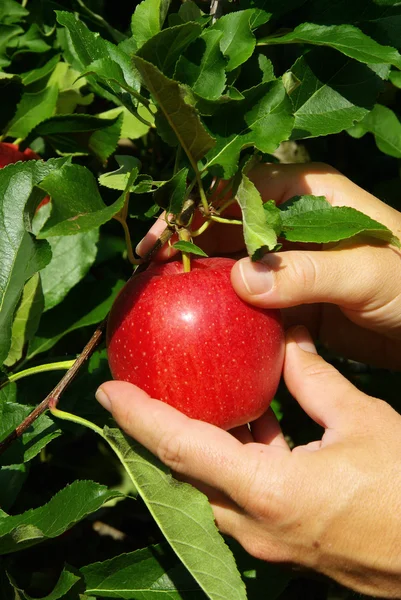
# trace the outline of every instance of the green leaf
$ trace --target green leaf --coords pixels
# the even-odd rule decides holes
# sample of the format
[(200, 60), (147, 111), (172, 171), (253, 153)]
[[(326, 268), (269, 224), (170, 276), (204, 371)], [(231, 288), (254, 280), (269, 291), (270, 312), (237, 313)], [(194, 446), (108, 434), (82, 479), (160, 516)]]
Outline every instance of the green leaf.
[(208, 256), (203, 250), (193, 243), (188, 241), (179, 241), (175, 243), (174, 242), (173, 247), (182, 252), (189, 253), (199, 256), (206, 257)]
[(275, 232), (278, 236), (280, 234), (282, 229), (281, 214), (280, 210), (275, 203), (274, 200), (269, 200), (263, 204), (263, 208), (265, 212), (265, 221)]
[[(0, 505), (3, 509), (8, 510), (12, 507), (15, 501), (18, 497), (28, 475), (30, 465), (22, 463), (23, 464), (17, 464), (0, 467)], [(2, 515), (0, 511), (0, 518)]]
[[(125, 84), (131, 88), (139, 91), (139, 82), (128, 55), (118, 47), (104, 39), (97, 33), (90, 31), (84, 23), (75, 17), (73, 13), (62, 11), (56, 11), (57, 21), (66, 28), (69, 48), (71, 55), (72, 66), (80, 72), (84, 72), (93, 62), (104, 59), (103, 66), (108, 64), (112, 71), (112, 75), (121, 73)], [(94, 88), (100, 95), (104, 95), (104, 91), (102, 87), (96, 85), (96, 80), (92, 77), (88, 77), (88, 81), (94, 86)], [(112, 92), (114, 99), (116, 91), (120, 89), (113, 86), (108, 92)]]
[(124, 206), (124, 199), (123, 195), (109, 207), (105, 205), (99, 193), (95, 178), (89, 170), (79, 165), (66, 164), (58, 171), (51, 173), (41, 182), (40, 187), (52, 197), (52, 212), (43, 229), (38, 233), (38, 238), (44, 238), (63, 235), (72, 235), (95, 229), (110, 220)]
[(331, 47), (354, 59), (367, 64), (390, 64), (401, 68), (401, 56), (397, 50), (388, 46), (383, 46), (365, 34), (359, 29), (352, 25), (319, 25), (311, 23), (304, 23), (295, 28), (293, 32), (280, 36), (263, 38), (259, 40), (259, 44), (269, 44), (306, 43), (327, 46)]
[(27, 361), (40, 353), (48, 350), (67, 334), (81, 328), (97, 324), (106, 317), (118, 293), (125, 283), (123, 280), (112, 281), (106, 280), (97, 282), (91, 281), (83, 281), (72, 289), (62, 303), (43, 315), (37, 334), (29, 344), (27, 356)]
[(24, 600), (60, 600), (67, 597), (66, 595), (82, 578), (70, 567), (66, 566), (61, 573), (59, 578), (52, 592), (44, 597), (42, 597), (39, 599), (32, 597), (22, 590), (18, 588), (21, 593)]
[(103, 163), (114, 151), (119, 141), (123, 117), (118, 113), (108, 118), (101, 118), (85, 114), (63, 115), (56, 115), (42, 122), (31, 132), (26, 141), (27, 146), (39, 136), (45, 138), (59, 153), (84, 154), (94, 153)]
[(153, 64), (163, 73), (170, 78), (173, 75), (176, 62), (191, 43), (198, 38), (202, 30), (199, 24), (190, 22), (163, 30), (145, 43), (138, 52), (138, 56), (147, 61)]
[(7, 50), (13, 40), (17, 37), (22, 33), (23, 33), (23, 29), (17, 25), (0, 25), (0, 68), (8, 67), (11, 63), (11, 60), (9, 59)]
[(18, 39), (14, 38), (10, 41), (9, 48), (16, 48), (12, 54), (12, 59), (22, 54), (31, 53), (44, 53), (50, 50), (51, 48), (45, 40), (41, 30), (37, 24), (33, 23), (26, 32), (19, 36)]
[(19, 305), (15, 314), (12, 329), (12, 337), (10, 350), (4, 364), (9, 367), (21, 359), (25, 345), (30, 341), (36, 332), (44, 306), (44, 301), (41, 280), (38, 272), (25, 284)]
[(392, 84), (399, 89), (401, 89), (401, 72), (397, 70), (392, 70), (390, 73), (389, 78)]
[(183, 206), (185, 199), (187, 185), (188, 169), (184, 168), (178, 172), (168, 181), (158, 188), (153, 197), (156, 204), (161, 207), (167, 209), (167, 212), (175, 215), (179, 214)]
[(271, 15), (252, 9), (247, 10), (236, 11), (219, 18), (212, 28), (212, 30), (221, 31), (223, 35), (220, 41), (220, 47), (223, 54), (228, 58), (228, 62), (226, 66), (226, 71), (232, 71), (249, 59), (255, 50), (256, 40), (252, 30), (252, 20), (258, 19), (257, 24), (258, 26), (268, 21)]
[(169, 79), (158, 70), (155, 66), (136, 55), (133, 60), (143, 79), (144, 83), (156, 101), (176, 139), (175, 143), (180, 143), (187, 155), (193, 166), (213, 147), (215, 142), (205, 129), (195, 109), (186, 102), (186, 89), (174, 81)]
[(40, 275), (44, 297), (44, 310), (49, 310), (61, 302), (67, 294), (77, 283), (83, 279), (93, 264), (95, 260), (97, 252), (97, 244), (99, 240), (99, 231), (95, 228), (94, 230), (70, 236), (50, 237), (49, 242), (52, 253), (52, 259), (48, 265), (41, 271)]
[(85, 583), (86, 593), (102, 597), (115, 598), (127, 600), (152, 600), (158, 598), (165, 598), (169, 600), (180, 600), (189, 596), (195, 600), (203, 600), (205, 596), (196, 583), (183, 566), (178, 564), (177, 558), (173, 552), (164, 546), (158, 545), (121, 555), (111, 559), (86, 566), (80, 569)]
[(21, 20), (29, 14), (28, 10), (15, 0), (2, 0), (0, 7), (0, 23), (7, 24), (11, 24), (20, 22)]
[(277, 237), (274, 228), (268, 225), (261, 196), (257, 189), (247, 176), (243, 174), (241, 182), (238, 188), (236, 197), (242, 211), (245, 243), (249, 256), (254, 259), (259, 258), (261, 253), (275, 249), (277, 245)]
[(170, 2), (170, 0), (143, 0), (136, 8), (131, 21), (131, 30), (135, 41), (136, 49), (138, 49), (151, 38), (161, 31)]
[(207, 120), (208, 128), (216, 138), (216, 145), (208, 155), (207, 168), (212, 168), (217, 175), (228, 179), (236, 173), (241, 150), (247, 147), (254, 146), (262, 152), (270, 153), (274, 152), (280, 143), (289, 138), (292, 130), (293, 120), (291, 103), (280, 80), (264, 83), (244, 92), (244, 100), (233, 103), (230, 110), (225, 109), (223, 105), (212, 118)]
[(29, 510), (22, 514), (6, 517), (0, 520), (0, 555), (18, 551), (46, 540), (57, 537), (90, 514), (96, 511), (111, 499), (122, 497), (122, 494), (91, 481), (76, 481), (55, 494), (48, 503), (38, 508)]
[(191, 0), (185, 0), (181, 5), (179, 9), (177, 14), (181, 22), (199, 22), (200, 19), (210, 19), (210, 17), (204, 13), (202, 11), (196, 4), (196, 3)]
[(99, 158), (102, 163), (106, 163), (107, 160), (116, 149), (121, 135), (121, 129), (123, 120), (123, 116), (119, 115), (113, 122), (106, 126), (95, 131), (90, 137), (88, 146), (95, 156)]
[(58, 90), (56, 86), (47, 87), (40, 91), (35, 93), (25, 93), (22, 97), (20, 103), (18, 104), (16, 113), (10, 124), (6, 128), (7, 135), (16, 138), (25, 138), (39, 123), (48, 118), (54, 113), (56, 106), (58, 94)]
[(154, 124), (154, 116), (145, 106), (139, 105), (137, 109), (138, 115), (150, 124), (150, 125), (147, 125), (141, 121), (125, 107), (117, 107), (108, 111), (99, 114), (98, 117), (104, 119), (109, 119), (114, 118), (121, 114), (123, 116), (123, 120), (120, 134), (121, 138), (128, 138), (134, 140), (146, 135), (150, 131), (150, 126)]
[(311, 51), (300, 57), (292, 67), (291, 72), (301, 84), (289, 95), (294, 108), (295, 120), (295, 127), (292, 135), (294, 139), (327, 135), (339, 132), (350, 127), (365, 116), (373, 106), (377, 96), (383, 88), (383, 83), (374, 71), (367, 66), (344, 57), (330, 49), (319, 48)]
[(38, 161), (29, 161), (10, 165), (0, 170), (0, 364), (6, 359), (10, 348), (12, 324), (14, 312), (26, 281), (48, 264), (51, 258), (51, 251), (47, 242), (43, 241), (36, 242), (26, 230), (24, 215), (25, 206), (34, 186), (55, 169), (60, 168), (66, 159), (59, 159), (46, 162)]
[[(41, 415), (22, 436), (11, 445), (0, 457), (0, 463), (2, 466), (9, 465), (14, 465), (28, 462), (34, 458), (44, 447), (54, 439), (60, 436), (61, 432), (50, 417), (46, 415)], [(32, 407), (22, 405), (7, 401), (2, 396), (0, 399), (0, 440), (5, 439), (23, 420), (32, 411)]]
[(174, 78), (185, 84), (189, 85), (193, 91), (201, 96), (210, 100), (215, 100), (219, 98), (225, 89), (226, 80), (225, 69), (226, 61), (220, 49), (220, 40), (222, 36), (222, 32), (209, 29), (204, 32), (188, 49), (186, 53), (178, 60), (175, 71)]
[(24, 88), (20, 77), (15, 75), (11, 75), (4, 73), (0, 73), (0, 88), (1, 104), (2, 108), (0, 114), (0, 130), (3, 131), (15, 114), (16, 106), (20, 103)]
[(87, 90), (88, 82), (84, 77), (79, 77), (79, 72), (71, 67), (67, 62), (58, 62), (48, 81), (48, 85), (58, 85), (59, 93), (56, 112), (58, 115), (74, 113), (79, 106), (87, 106), (93, 102), (95, 95)]
[(307, 196), (296, 197), (280, 205), (282, 224), (282, 231), (281, 236), (292, 242), (306, 242), (323, 243), (336, 242), (360, 234), (374, 239), (383, 241), (400, 247), (400, 242), (388, 228), (355, 209), (346, 206), (334, 207), (323, 197)]
[(133, 440), (124, 435), (120, 430), (105, 428), (103, 435), (119, 458), (153, 517), (158, 524), (167, 540), (182, 562), (200, 586), (211, 600), (226, 598), (233, 600), (246, 600), (245, 587), (237, 570), (232, 554), (217, 531), (210, 505), (206, 497), (190, 485), (176, 481), (169, 473), (168, 469), (149, 452)]
[(362, 134), (368, 132), (373, 133), (377, 145), (380, 150), (385, 153), (396, 158), (401, 158), (401, 125), (400, 121), (394, 112), (390, 108), (377, 104), (374, 108), (359, 124)]
[(60, 60), (60, 54), (57, 54), (42, 66), (31, 70), (22, 74), (21, 75), (22, 82), (26, 86), (30, 85), (47, 77), (52, 73), (58, 64)]
[(128, 185), (131, 175), (135, 170), (136, 176), (132, 178), (135, 181), (140, 169), (141, 165), (139, 160), (132, 156), (116, 155), (115, 158), (119, 165), (119, 169), (115, 171), (102, 174), (99, 178), (99, 184), (111, 189), (124, 191)]

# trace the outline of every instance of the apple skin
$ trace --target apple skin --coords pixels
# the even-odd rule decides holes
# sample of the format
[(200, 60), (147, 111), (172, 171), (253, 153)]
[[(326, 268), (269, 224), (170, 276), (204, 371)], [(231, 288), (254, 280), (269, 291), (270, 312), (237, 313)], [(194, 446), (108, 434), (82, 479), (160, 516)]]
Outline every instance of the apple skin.
[(35, 160), (39, 160), (42, 158), (29, 148), (25, 149), (24, 151), (20, 151), (18, 146), (14, 144), (10, 143), (2, 142), (0, 145), (0, 169), (8, 165), (8, 164), (15, 163), (19, 161)]
[(116, 300), (109, 316), (107, 331), (108, 359), (113, 378), (130, 382), (145, 390), (149, 395), (173, 406), (190, 417), (208, 422), (227, 430), (251, 421), (262, 415), (271, 403), (280, 379), (284, 357), (284, 334), (279, 311), (255, 308), (242, 301), (233, 290), (230, 279), (230, 273), (235, 260), (226, 258), (191, 259), (191, 273), (184, 273), (181, 261), (151, 265), (147, 271), (131, 279), (122, 290)]
[[(41, 157), (32, 150), (30, 148), (26, 148), (24, 151), (20, 151), (18, 145), (10, 143), (2, 142), (0, 144), (0, 169), (10, 164), (15, 163), (20, 161), (37, 160), (41, 160)], [(44, 197), (36, 209), (36, 212), (43, 206), (50, 202), (49, 196)]]

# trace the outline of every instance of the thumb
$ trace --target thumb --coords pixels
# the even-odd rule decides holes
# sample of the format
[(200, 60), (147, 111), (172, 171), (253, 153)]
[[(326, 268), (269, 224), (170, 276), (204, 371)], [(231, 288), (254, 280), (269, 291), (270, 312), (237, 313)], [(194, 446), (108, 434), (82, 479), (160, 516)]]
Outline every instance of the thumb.
[(308, 331), (303, 327), (299, 326), (288, 330), (286, 338), (286, 354), (284, 368), (284, 379), (289, 391), (305, 411), (313, 420), (326, 429), (335, 429), (339, 430), (352, 429), (354, 424), (361, 420), (361, 416), (367, 408), (367, 403), (375, 400), (367, 396), (356, 388), (331, 365), (318, 355)]
[[(267, 254), (261, 262), (252, 262), (248, 257), (239, 261), (232, 268), (231, 278), (232, 284), (236, 292), (243, 300), (256, 306), (268, 308), (284, 308), (306, 304), (325, 302), (336, 304), (347, 309), (374, 309), (384, 305), (401, 291), (394, 288), (401, 286), (393, 275), (400, 270), (398, 253), (387, 252), (386, 247), (361, 246), (347, 248), (318, 251), (288, 251), (277, 254)], [(382, 282), (386, 275), (391, 276), (391, 282)], [(381, 281), (381, 285), (377, 287), (377, 281)]]

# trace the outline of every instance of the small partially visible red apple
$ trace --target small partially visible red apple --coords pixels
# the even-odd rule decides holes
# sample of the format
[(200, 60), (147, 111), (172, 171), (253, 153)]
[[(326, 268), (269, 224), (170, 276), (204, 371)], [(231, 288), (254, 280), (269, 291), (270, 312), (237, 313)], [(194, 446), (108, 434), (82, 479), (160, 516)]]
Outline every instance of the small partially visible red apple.
[(192, 418), (203, 420), (227, 429), (252, 421), (265, 412), (272, 400), (279, 382), (284, 359), (284, 336), (279, 311), (258, 309), (243, 302), (235, 293), (230, 282), (230, 274), (234, 261), (226, 258), (192, 259), (190, 273), (184, 273), (181, 261), (151, 265), (147, 271), (131, 279), (119, 294), (110, 313), (107, 332), (108, 359), (113, 377), (136, 384), (152, 396), (173, 406)]
[[(10, 164), (15, 163), (20, 161), (37, 160), (41, 160), (41, 157), (28, 147), (23, 151), (19, 150), (18, 145), (10, 143), (2, 142), (0, 144), (0, 169)], [(37, 211), (43, 206), (47, 204), (50, 200), (49, 196), (46, 196), (39, 204), (36, 210)]]

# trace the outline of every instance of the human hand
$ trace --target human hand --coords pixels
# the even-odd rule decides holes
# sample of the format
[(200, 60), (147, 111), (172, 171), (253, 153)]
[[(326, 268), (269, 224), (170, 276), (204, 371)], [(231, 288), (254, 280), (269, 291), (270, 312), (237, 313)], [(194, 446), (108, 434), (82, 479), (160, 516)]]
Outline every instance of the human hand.
[[(282, 309), (286, 326), (304, 324), (315, 338), (334, 351), (354, 359), (381, 367), (399, 369), (401, 365), (401, 254), (397, 249), (378, 243), (363, 244), (350, 239), (319, 251), (286, 245), (297, 249), (267, 255), (261, 263), (252, 263), (249, 258), (241, 260), (233, 267), (232, 280), (234, 288), (242, 299), (257, 306)], [(363, 190), (332, 168), (324, 164), (292, 165), (259, 165), (250, 175), (265, 201), (273, 199), (279, 204), (296, 195), (310, 194), (324, 195), (333, 206), (347, 205), (363, 212), (387, 226), (397, 235), (401, 235), (401, 214)], [(214, 224), (205, 240), (208, 254), (237, 252), (243, 248), (241, 232), (233, 226)], [(145, 252), (165, 227), (165, 221), (158, 221), (138, 247), (139, 253)], [(165, 246), (159, 254), (159, 259), (170, 258), (176, 251)], [(195, 241), (201, 245), (202, 236)], [(234, 205), (231, 210), (239, 209)]]
[(227, 432), (208, 424), (190, 419), (173, 408), (149, 396), (132, 384), (116, 381), (103, 384), (97, 394), (98, 399), (126, 432), (145, 446), (183, 478), (192, 482), (209, 496), (217, 524), (221, 531), (237, 539), (250, 554), (268, 561), (293, 563), (318, 571), (359, 592), (387, 598), (399, 598), (401, 589), (401, 556), (399, 549), (401, 534), (401, 417), (390, 406), (359, 391), (315, 353), (313, 343), (304, 328), (298, 327), (288, 332), (284, 376), (289, 390), (309, 416), (325, 429), (322, 439), (290, 450), (271, 411), (250, 425)]
[[(248, 258), (238, 261), (232, 271), (232, 285), (243, 300), (259, 307), (282, 309), (286, 326), (303, 324), (327, 347), (350, 358), (385, 368), (399, 369), (401, 365), (401, 252), (395, 248), (379, 243), (362, 243), (351, 239), (322, 250), (293, 250), (266, 255), (260, 263), (254, 263)], [(252, 178), (265, 200), (272, 198), (279, 204), (296, 195), (310, 194), (324, 195), (333, 206), (347, 205), (365, 213), (388, 227), (399, 237), (401, 232), (401, 214), (357, 186), (332, 168), (320, 165), (262, 165), (252, 173)]]

